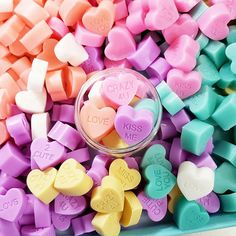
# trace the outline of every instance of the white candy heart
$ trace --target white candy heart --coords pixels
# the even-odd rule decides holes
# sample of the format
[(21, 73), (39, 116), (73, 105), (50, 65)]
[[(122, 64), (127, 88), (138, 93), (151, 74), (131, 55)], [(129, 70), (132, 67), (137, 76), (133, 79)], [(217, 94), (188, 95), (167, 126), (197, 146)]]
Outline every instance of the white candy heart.
[(55, 54), (59, 61), (64, 62), (64, 63), (68, 62), (72, 65), (74, 66), (78, 66), (88, 59), (88, 54), (85, 49), (81, 45), (77, 43), (73, 34), (72, 33), (68, 33), (58, 42), (54, 49)]
[(14, 8), (13, 0), (0, 0), (0, 13), (3, 13), (12, 12)]
[(207, 167), (198, 168), (196, 165), (191, 162), (187, 161), (181, 164), (178, 171), (177, 179), (177, 183), (179, 188), (186, 199), (190, 201), (192, 200), (196, 200), (205, 196), (209, 194), (213, 190), (214, 186), (214, 180), (215, 176), (214, 171)]
[(101, 88), (103, 81), (97, 81), (92, 87), (88, 95), (89, 100), (90, 100), (94, 103), (96, 104), (97, 108), (101, 108), (106, 107), (106, 105), (104, 100), (102, 96), (101, 95)]
[(47, 98), (46, 90), (44, 89), (42, 93), (31, 91), (21, 91), (17, 93), (15, 98), (16, 104), (21, 111), (32, 114), (33, 113), (43, 113), (45, 110)]
[(49, 113), (41, 113), (39, 114), (33, 114), (31, 118), (31, 130), (32, 138), (33, 140), (37, 138), (47, 138), (47, 135), (49, 131), (50, 127), (50, 118)]

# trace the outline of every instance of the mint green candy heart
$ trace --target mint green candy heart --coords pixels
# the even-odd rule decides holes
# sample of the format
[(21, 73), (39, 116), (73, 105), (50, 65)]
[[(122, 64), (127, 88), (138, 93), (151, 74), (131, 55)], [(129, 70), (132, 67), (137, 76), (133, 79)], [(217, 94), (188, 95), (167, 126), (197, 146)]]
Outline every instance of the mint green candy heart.
[(198, 92), (189, 98), (185, 100), (184, 100), (186, 107), (188, 107), (191, 112), (199, 119), (201, 120), (205, 120), (209, 118), (213, 113), (215, 110), (217, 102), (217, 95), (210, 86), (203, 86)]
[(202, 83), (203, 85), (207, 85), (211, 86), (215, 84), (220, 78), (219, 73), (216, 67), (212, 61), (205, 55), (202, 55), (198, 57), (197, 61), (197, 65), (195, 69), (197, 71), (201, 74), (202, 78)]
[(209, 215), (205, 209), (201, 205), (194, 201), (189, 201), (187, 200), (183, 197), (182, 197), (178, 199), (176, 204), (174, 208), (174, 214), (173, 218), (179, 229), (184, 230), (190, 230), (197, 229), (205, 225), (209, 222), (210, 218)]
[(172, 167), (170, 162), (165, 158), (166, 152), (165, 148), (162, 145), (158, 144), (154, 144), (150, 148), (149, 147), (145, 153), (141, 163), (141, 167), (144, 168), (145, 168), (150, 165), (155, 164), (156, 164), (160, 165), (164, 167), (170, 171), (171, 171)]
[(207, 46), (209, 42), (209, 38), (204, 35), (205, 34), (199, 33), (196, 38), (195, 40), (199, 43), (200, 47), (200, 50), (202, 50)]
[(233, 74), (231, 70), (231, 63), (227, 62), (229, 63), (224, 64), (221, 68), (219, 72), (220, 76), (220, 80), (217, 82), (217, 86), (222, 89), (224, 89), (228, 87), (235, 89), (236, 89), (236, 75)]
[(230, 44), (235, 43), (236, 41), (236, 26), (233, 25), (229, 27), (229, 33), (227, 37), (227, 43)]
[(147, 182), (147, 184), (144, 190), (147, 196), (154, 199), (160, 199), (166, 196), (172, 189), (175, 186), (176, 182), (176, 178), (169, 170), (162, 166), (157, 164), (152, 164), (154, 165), (150, 165), (144, 169), (143, 174), (143, 175)]
[(159, 110), (158, 112), (159, 106), (158, 108), (158, 103), (153, 100), (148, 98), (143, 98), (145, 99), (141, 99), (139, 102), (138, 101), (136, 105), (135, 103), (134, 109), (137, 110), (146, 110), (144, 109), (151, 111), (153, 113), (154, 123), (155, 124), (158, 118)]
[(236, 74), (236, 43), (233, 43), (228, 46), (227, 47), (225, 51), (225, 53), (229, 60), (231, 60), (231, 65), (230, 67), (233, 74)]

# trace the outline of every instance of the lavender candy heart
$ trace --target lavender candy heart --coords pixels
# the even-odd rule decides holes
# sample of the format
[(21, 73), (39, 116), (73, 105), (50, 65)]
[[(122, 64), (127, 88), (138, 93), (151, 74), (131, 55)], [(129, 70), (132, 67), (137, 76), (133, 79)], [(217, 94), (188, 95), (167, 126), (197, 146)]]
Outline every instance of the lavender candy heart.
[(26, 184), (25, 184), (19, 180), (11, 176), (10, 176), (3, 172), (1, 172), (0, 177), (0, 186), (6, 188), (4, 189), (8, 190), (12, 188), (21, 188), (21, 189), (25, 188)]
[(206, 196), (201, 198), (196, 201), (201, 205), (210, 213), (215, 213), (219, 211), (220, 207), (220, 201), (217, 195), (213, 192), (212, 192)]
[(64, 160), (72, 158), (79, 162), (80, 163), (82, 163), (90, 160), (90, 155), (89, 151), (87, 147), (83, 148), (77, 149), (76, 150), (66, 153)]
[(73, 215), (80, 214), (86, 209), (87, 205), (87, 204), (86, 200), (84, 196), (72, 197), (74, 196), (66, 196), (62, 194), (59, 194), (56, 198), (54, 203), (54, 207), (55, 213), (63, 215)]
[(159, 199), (153, 199), (146, 196), (144, 192), (140, 192), (138, 195), (138, 198), (142, 205), (143, 209), (147, 210), (148, 215), (151, 220), (155, 222), (158, 222), (162, 220), (165, 216), (167, 212), (167, 197), (166, 197)]
[(152, 112), (148, 110), (136, 110), (135, 111), (133, 107), (127, 105), (123, 105), (118, 108), (114, 123), (116, 131), (125, 142), (126, 143), (130, 145), (134, 145), (144, 140), (151, 132), (153, 128), (153, 122), (154, 120)]
[(71, 219), (75, 217), (74, 215), (64, 215), (58, 214), (53, 211), (52, 212), (52, 222), (55, 228), (60, 231), (64, 231), (68, 229), (69, 229), (69, 228), (71, 224)]
[(93, 165), (92, 168), (89, 169), (87, 173), (87, 175), (91, 177), (92, 178), (94, 183), (94, 187), (97, 186), (101, 185), (101, 182), (103, 178), (104, 177), (108, 175), (108, 173), (107, 169), (103, 166)]
[(18, 223), (16, 222), (11, 222), (4, 220), (0, 219), (0, 235), (3, 236), (23, 236), (20, 233), (20, 227)]
[(40, 228), (34, 228), (36, 227), (32, 225), (30, 226), (25, 226), (21, 228), (21, 236), (56, 236), (56, 234), (54, 226), (52, 224), (50, 227)]
[(30, 225), (34, 225), (35, 224), (34, 215), (32, 214), (25, 214), (19, 219), (18, 223), (19, 221), (20, 226)]

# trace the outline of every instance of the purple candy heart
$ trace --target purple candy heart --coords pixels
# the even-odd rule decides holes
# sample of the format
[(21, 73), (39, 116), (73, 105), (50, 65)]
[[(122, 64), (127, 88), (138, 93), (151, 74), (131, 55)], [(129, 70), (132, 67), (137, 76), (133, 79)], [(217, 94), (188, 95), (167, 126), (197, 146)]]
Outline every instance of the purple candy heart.
[(21, 228), (21, 236), (56, 236), (55, 228), (54, 228), (52, 224), (50, 227), (40, 228), (34, 228), (36, 227), (32, 225), (30, 226), (25, 226)]
[(39, 168), (42, 170), (55, 166), (60, 163), (63, 159), (65, 155), (66, 151), (64, 146), (55, 141), (51, 142), (48, 142), (48, 140), (44, 138), (40, 138), (34, 140), (31, 145), (31, 159), (34, 159)]
[(118, 108), (114, 123), (116, 131), (120, 136), (127, 144), (132, 145), (136, 144), (144, 140), (151, 132), (153, 128), (153, 113), (147, 110), (134, 110), (134, 108), (130, 106), (126, 105), (125, 105)]
[(8, 221), (13, 222), (19, 219), (22, 215), (25, 209), (26, 205), (26, 197), (24, 192), (22, 189), (12, 188), (5, 194), (7, 195), (0, 196), (0, 218)]
[(86, 208), (87, 207), (87, 203), (85, 197), (81, 196), (71, 197), (73, 196), (66, 196), (62, 194), (59, 194), (55, 200), (54, 205), (55, 213), (63, 215), (74, 215), (82, 213)]
[(220, 207), (220, 201), (217, 195), (213, 192), (212, 192), (206, 196), (201, 198), (196, 201), (201, 205), (210, 213), (215, 213), (219, 211)]
[(138, 198), (141, 203), (143, 207), (143, 209), (147, 210), (148, 215), (151, 220), (155, 222), (158, 222), (162, 220), (165, 216), (167, 212), (167, 197), (166, 197), (159, 199), (153, 199), (146, 196), (144, 192), (140, 192), (138, 195)]
[(74, 215), (64, 215), (58, 214), (53, 211), (52, 214), (52, 222), (55, 228), (61, 231), (65, 231), (65, 230), (69, 229), (69, 228), (71, 224), (71, 219), (75, 217)]

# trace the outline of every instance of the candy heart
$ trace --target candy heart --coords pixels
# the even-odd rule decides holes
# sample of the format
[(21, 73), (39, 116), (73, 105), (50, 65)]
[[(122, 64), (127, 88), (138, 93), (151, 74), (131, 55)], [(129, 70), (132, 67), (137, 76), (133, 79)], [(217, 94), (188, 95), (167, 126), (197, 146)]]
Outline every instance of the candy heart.
[(58, 173), (55, 180), (54, 187), (59, 191), (65, 195), (72, 196), (80, 196), (85, 194), (90, 191), (93, 185), (93, 180), (85, 173), (85, 169), (80, 163), (73, 159), (68, 159), (61, 165), (58, 171)]
[(200, 73), (194, 71), (187, 73), (185, 73), (180, 70), (176, 69), (173, 69), (169, 71), (167, 75), (167, 83), (172, 90), (182, 99), (184, 99), (191, 96), (197, 92), (201, 87), (201, 82), (202, 82)]
[(235, 19), (236, 17), (236, 1), (234, 0), (211, 0), (211, 2), (212, 4), (223, 3), (228, 9), (229, 10), (231, 19)]
[(144, 140), (151, 132), (153, 128), (153, 113), (147, 110), (141, 110), (137, 111), (133, 108), (129, 106), (125, 105), (127, 106), (121, 106), (118, 108), (114, 123), (115, 127), (116, 130), (119, 135), (127, 144), (132, 145), (136, 144)]
[(192, 1), (186, 0), (174, 0), (176, 6), (179, 12), (188, 12), (202, 0), (190, 0)]
[(178, 185), (175, 185), (175, 186), (168, 195), (169, 196), (168, 207), (169, 212), (173, 214), (175, 206), (178, 200), (181, 196), (183, 196), (179, 188), (178, 189)]
[(146, 168), (148, 166), (153, 164), (157, 164), (162, 166), (171, 171), (172, 167), (170, 162), (165, 158), (166, 154), (166, 150), (165, 149), (162, 145), (158, 144), (155, 144), (153, 145), (147, 149), (144, 155), (142, 160), (141, 165), (142, 168)]
[(105, 176), (102, 181), (101, 186), (97, 187), (93, 190), (90, 204), (92, 209), (98, 212), (102, 213), (106, 213), (119, 212), (123, 211), (124, 203), (124, 190), (120, 181), (115, 178), (116, 177), (110, 176)]
[(26, 113), (42, 113), (45, 111), (47, 98), (46, 90), (44, 89), (42, 93), (31, 91), (21, 91), (17, 93), (15, 98), (16, 104), (20, 110)]
[(220, 201), (217, 195), (213, 192), (211, 192), (211, 193), (204, 197), (197, 200), (196, 202), (197, 202), (204, 207), (207, 211), (207, 212), (211, 213), (215, 213), (219, 211), (220, 207)]
[(118, 160), (114, 160), (110, 166), (109, 171), (109, 175), (112, 176), (113, 176), (120, 181), (125, 191), (128, 190), (130, 190), (136, 188), (139, 184), (141, 180), (141, 177), (140, 172), (134, 169), (130, 169), (125, 161), (121, 159), (116, 159)]
[(235, 54), (236, 50), (236, 43), (233, 43), (228, 46), (227, 47), (225, 51), (225, 53), (229, 60), (231, 60), (231, 67), (230, 67), (232, 72), (236, 75), (236, 58)]
[(84, 48), (76, 42), (74, 35), (72, 33), (68, 33), (58, 42), (54, 49), (54, 52), (58, 60), (64, 63), (68, 62), (69, 63), (73, 66), (78, 66), (88, 59), (88, 54)]
[(43, 171), (41, 171), (37, 169), (33, 170), (28, 174), (26, 182), (29, 189), (36, 197), (46, 204), (48, 204), (56, 198), (59, 193), (58, 192), (54, 187), (54, 182), (57, 174), (57, 170), (54, 168), (48, 168), (47, 170)]
[(188, 35), (181, 35), (180, 37), (173, 41), (169, 47), (165, 52), (164, 54), (167, 61), (171, 66), (181, 70), (185, 72), (188, 72), (192, 70), (196, 65), (196, 58), (197, 54), (199, 51), (200, 47), (198, 43)]
[(197, 21), (200, 29), (204, 35), (213, 40), (221, 40), (225, 38), (226, 38), (229, 33), (229, 29), (227, 24), (228, 24), (231, 19), (229, 10), (227, 8), (224, 4), (220, 3), (219, 3), (210, 7), (201, 15)]
[(232, 88), (230, 89), (235, 89), (236, 87), (236, 74), (234, 74), (232, 68), (231, 70), (231, 66), (235, 63), (232, 62), (232, 63), (229, 62), (225, 64), (220, 68), (219, 75), (220, 79), (217, 83), (217, 86), (220, 88), (225, 89)]
[(76, 215), (64, 215), (58, 214), (53, 211), (51, 212), (52, 216), (51, 215), (52, 219), (52, 223), (56, 229), (61, 230), (59, 231), (64, 231), (68, 229), (69, 229), (69, 226), (70, 228), (72, 218), (76, 217), (74, 216)]
[(25, 225), (27, 226), (23, 226), (21, 229), (22, 236), (30, 235), (31, 236), (41, 236), (50, 235), (54, 235), (56, 234), (54, 226), (52, 225), (48, 227), (41, 228), (37, 228), (33, 225)]
[(56, 166), (58, 164), (62, 161), (66, 153), (65, 147), (60, 144), (56, 141), (50, 142), (45, 138), (38, 138), (40, 139), (35, 139), (31, 144), (30, 148), (31, 152), (31, 158), (33, 158), (36, 163), (41, 170), (47, 169), (47, 168)]
[(81, 196), (75, 197), (70, 196), (66, 196), (62, 194), (58, 195), (54, 202), (54, 207), (55, 213), (63, 215), (73, 215), (80, 214), (85, 210), (87, 205), (85, 197)]
[(88, 96), (89, 100), (93, 102), (96, 106), (97, 108), (101, 108), (106, 107), (106, 104), (102, 96), (100, 90), (101, 92), (101, 86), (102, 88), (103, 81), (98, 81), (94, 83), (94, 84), (90, 90)]
[(17, 221), (23, 214), (26, 207), (27, 200), (26, 197), (25, 192), (21, 189), (15, 188), (11, 188), (13, 189), (8, 190), (6, 194), (4, 195), (0, 195), (0, 219), (3, 219), (12, 222)]
[(160, 199), (166, 196), (172, 189), (175, 186), (176, 182), (176, 177), (168, 170), (164, 167), (160, 165), (156, 164), (152, 164), (154, 165), (150, 165), (144, 169), (143, 174), (147, 182), (147, 184), (145, 188), (145, 194), (149, 197), (155, 199)]
[(116, 114), (115, 110), (110, 107), (106, 107), (99, 109), (92, 103), (90, 102), (86, 102), (81, 109), (80, 114), (80, 119), (82, 127), (89, 137), (98, 141), (100, 140), (105, 136), (113, 129), (115, 116)]
[(174, 40), (180, 36), (185, 34), (188, 35), (194, 39), (197, 35), (198, 31), (198, 25), (196, 21), (188, 14), (182, 14), (175, 23), (166, 29), (162, 32), (165, 39), (167, 43), (171, 44)]
[(111, 29), (114, 22), (115, 14), (115, 9), (114, 4), (110, 1), (102, 1), (99, 5), (98, 7), (93, 7), (86, 11), (84, 15), (83, 16), (82, 20), (84, 27), (88, 29), (90, 31), (100, 35), (107, 36), (107, 35)]
[(198, 199), (207, 195), (211, 192), (213, 191), (214, 186), (214, 182), (215, 176), (214, 171), (207, 167), (198, 168), (196, 165), (191, 162), (187, 161), (184, 161), (180, 166), (178, 171), (177, 180), (178, 186), (181, 191), (185, 197), (189, 201)]
[(173, 0), (169, 0), (161, 1), (163, 0), (158, 0), (152, 1), (154, 0), (150, 0), (148, 1), (149, 5), (149, 9), (150, 9), (146, 16), (145, 21), (146, 26), (151, 30), (162, 30), (167, 28), (171, 25), (178, 19), (179, 15), (174, 2)]
[(115, 77), (111, 77), (104, 80), (102, 84), (101, 91), (102, 96), (106, 102), (107, 103), (113, 107), (116, 108), (123, 105), (127, 105), (131, 102), (135, 95), (137, 91), (138, 85), (136, 77), (134, 75), (127, 73), (128, 74), (121, 75), (117, 78)]
[(210, 219), (209, 215), (208, 214), (203, 207), (194, 201), (188, 201), (184, 198), (183, 197), (178, 200), (178, 201), (175, 207), (174, 216), (174, 220), (180, 230), (189, 230), (198, 229), (203, 226), (207, 224)]
[(166, 215), (167, 211), (167, 197), (162, 198), (157, 200), (155, 199), (150, 198), (147, 196), (146, 196), (144, 192), (142, 192), (138, 194), (138, 198), (140, 201), (142, 205), (143, 209), (147, 210), (148, 216), (152, 221), (157, 222), (161, 221)]
[(56, 44), (57, 46), (58, 41), (55, 39), (47, 39), (43, 44), (43, 49), (41, 53), (36, 57), (39, 59), (44, 60), (48, 62), (48, 71), (51, 71), (60, 69), (66, 66), (67, 64), (60, 61), (57, 58), (54, 51)]
[[(118, 26), (114, 26), (110, 31), (108, 35), (108, 40), (109, 42), (106, 47), (104, 52), (106, 57), (111, 60), (116, 61), (122, 60), (125, 59), (135, 52), (136, 48), (136, 44), (134, 39), (130, 32), (126, 29), (126, 28)], [(121, 42), (126, 42), (124, 43), (119, 43)]]

